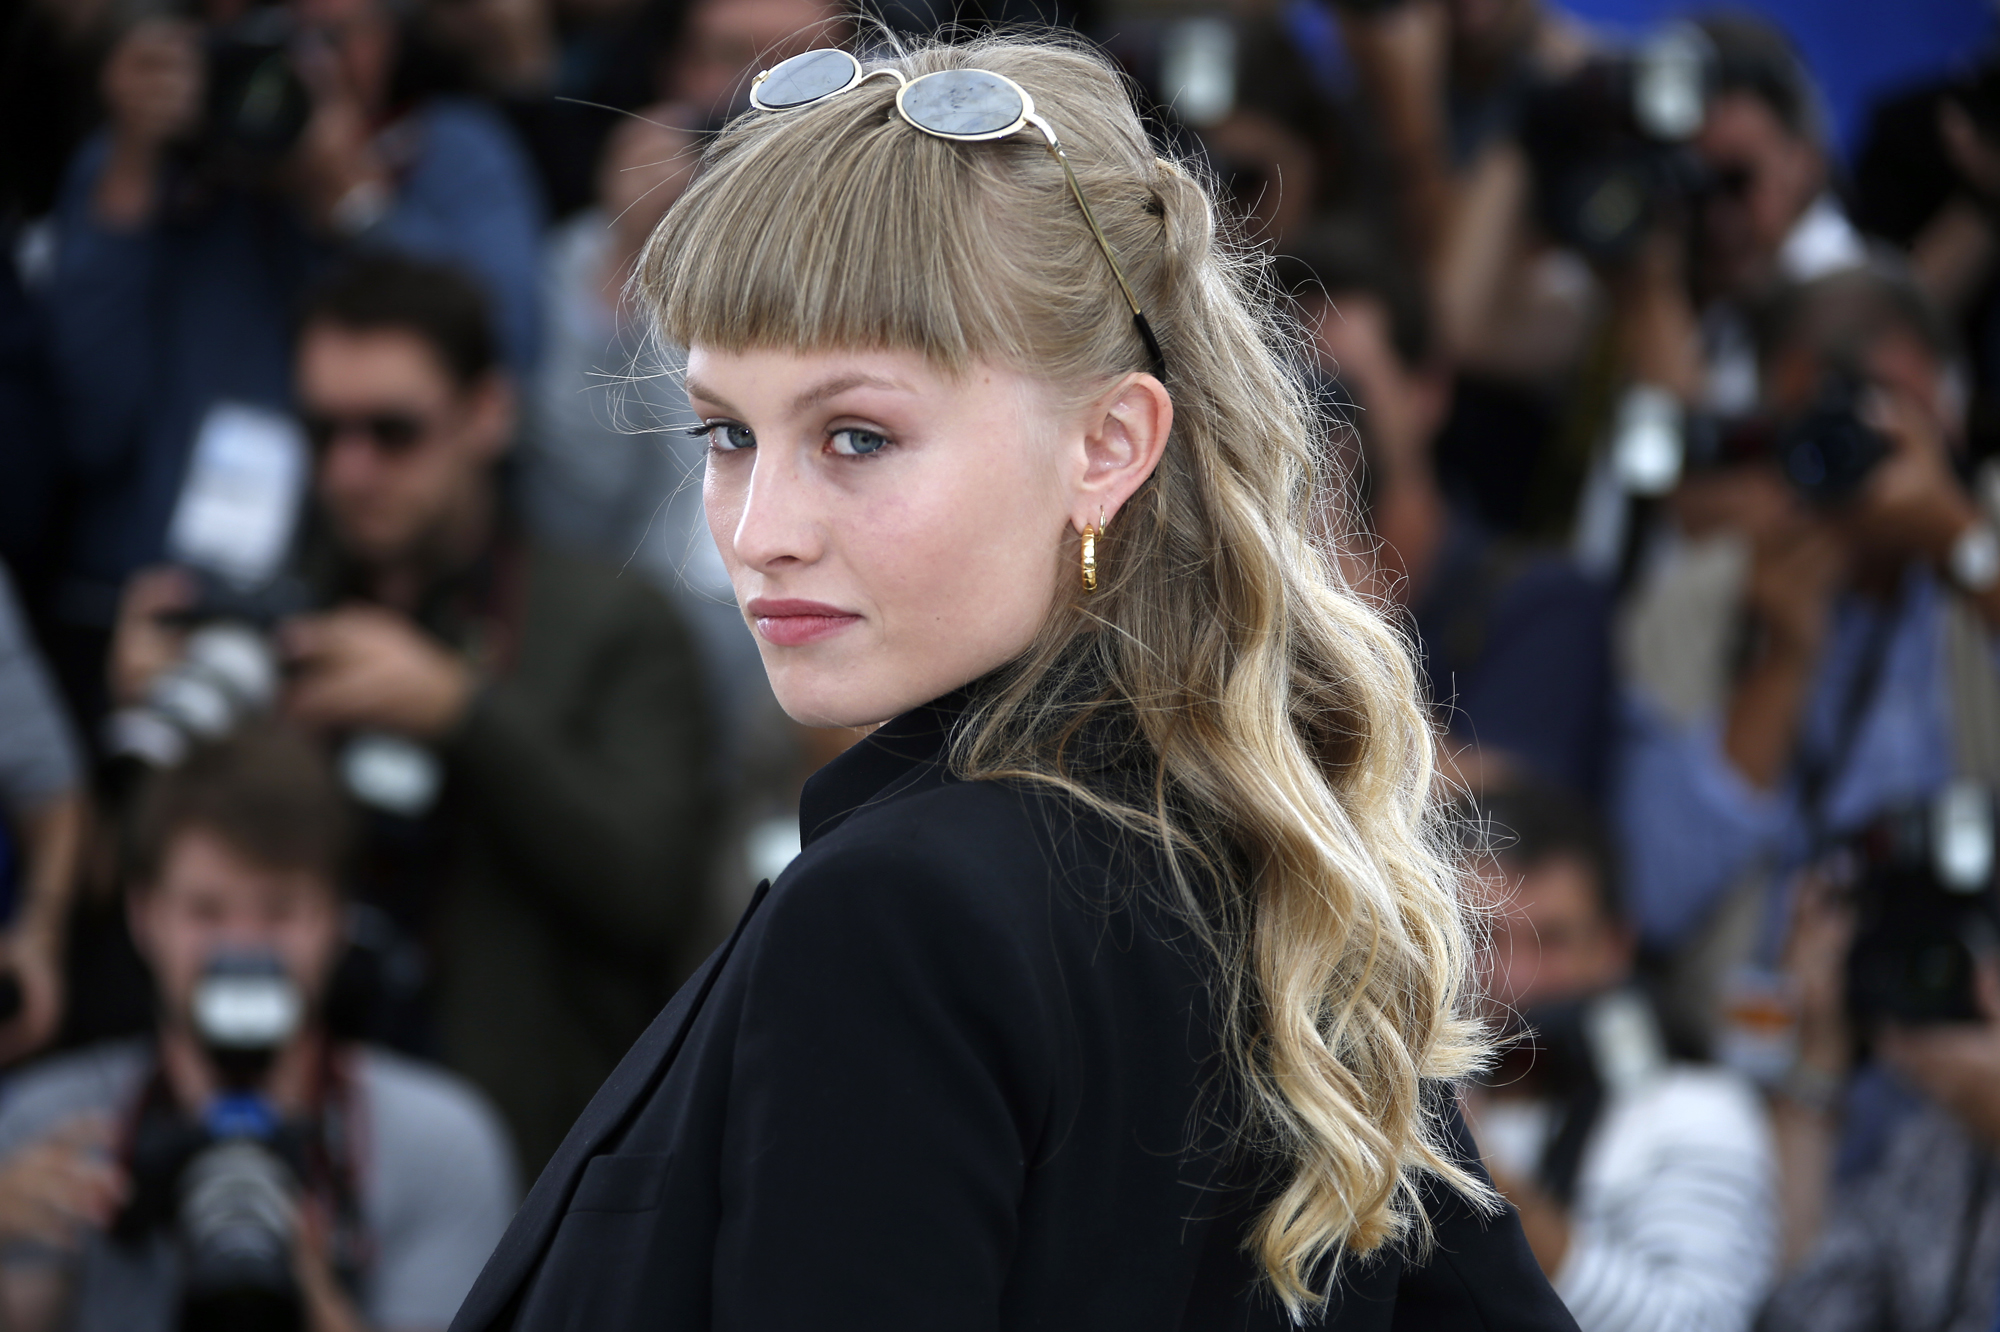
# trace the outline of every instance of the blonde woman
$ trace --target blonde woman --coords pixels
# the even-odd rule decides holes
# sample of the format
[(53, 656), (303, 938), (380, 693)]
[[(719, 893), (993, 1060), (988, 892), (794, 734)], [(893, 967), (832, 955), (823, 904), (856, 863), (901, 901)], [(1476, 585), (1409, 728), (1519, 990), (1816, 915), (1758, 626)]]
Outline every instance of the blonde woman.
[(801, 723), (880, 728), (812, 780), (802, 805), (803, 852), (633, 1049), (543, 1175), (454, 1326), (461, 1329), (1122, 1329), (1383, 1328), (1571, 1329), (1518, 1231), (1471, 1161), (1450, 1088), (1483, 1054), (1464, 1007), (1467, 935), (1433, 819), (1431, 735), (1403, 641), (1342, 579), (1312, 520), (1320, 477), (1285, 342), (1192, 172), (1156, 155), (1118, 77), (1098, 56), (1057, 42), (989, 39), (863, 63), (840, 51), (812, 51), (769, 70), (648, 244), (637, 282), (667, 338), (688, 349), (688, 391), (708, 439), (707, 516), (780, 702)]

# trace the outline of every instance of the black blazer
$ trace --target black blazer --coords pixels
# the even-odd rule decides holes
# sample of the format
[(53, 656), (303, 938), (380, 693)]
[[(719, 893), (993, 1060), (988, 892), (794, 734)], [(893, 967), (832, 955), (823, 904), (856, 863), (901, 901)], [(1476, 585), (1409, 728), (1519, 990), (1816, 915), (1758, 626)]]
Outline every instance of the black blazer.
[[(1233, 1179), (1215, 1122), (1226, 1096), (1200, 951), (1156, 897), (1158, 866), (1061, 795), (1029, 786), (953, 779), (940, 754), (955, 711), (945, 702), (899, 717), (813, 778), (801, 806), (805, 848), (615, 1070), (544, 1172), (453, 1323), (453, 1332), (717, 1328), (737, 1332), (976, 1332), (1005, 1329), (1276, 1332), (1291, 1324), (1258, 1287), (1240, 1241), (1258, 1199)], [(1509, 1213), (1489, 1221), (1442, 1195), (1430, 1200), (1440, 1245), (1423, 1266), (1392, 1254), (1350, 1263), (1323, 1327), (1575, 1332)]]

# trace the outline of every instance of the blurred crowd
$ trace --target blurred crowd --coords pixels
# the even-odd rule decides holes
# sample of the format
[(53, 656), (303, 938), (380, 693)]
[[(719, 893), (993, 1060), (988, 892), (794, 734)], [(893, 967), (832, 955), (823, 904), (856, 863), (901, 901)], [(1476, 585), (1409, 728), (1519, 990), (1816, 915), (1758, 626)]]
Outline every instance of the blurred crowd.
[(1492, 1174), (1585, 1332), (1704, 1329), (1992, 1332), (2000, 1321), (2000, 52), (1971, 49), (1869, 107), (1850, 154), (1792, 37), (1751, 9), (1701, 10), (1639, 32), (1598, 29), (1547, 0), (1237, 0), (1232, 4), (887, 0), (867, 23), (826, 0), (10, 0), (0, 75), (0, 1079), (0, 1325), (24, 1328), (443, 1328), (529, 1179), (668, 994), (796, 846), (799, 786), (853, 735), (797, 728), (775, 707), (700, 511), (701, 452), (676, 371), (623, 293), (639, 250), (760, 68), (817, 45), (882, 43), (949, 24), (1056, 20), (1102, 43), (1130, 74), (1162, 136), (1205, 159), (1244, 238), (1263, 249), (1321, 403), (1330, 518), (1363, 534), (1339, 552), (1349, 578), (1394, 609), (1421, 655), (1466, 835), (1490, 1020), (1510, 1038), (1466, 1106)]

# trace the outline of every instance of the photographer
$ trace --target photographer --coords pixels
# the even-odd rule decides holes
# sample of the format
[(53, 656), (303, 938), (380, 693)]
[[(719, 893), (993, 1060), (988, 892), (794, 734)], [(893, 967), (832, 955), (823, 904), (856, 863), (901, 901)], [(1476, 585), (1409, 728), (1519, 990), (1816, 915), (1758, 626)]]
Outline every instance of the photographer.
[(1748, 1328), (1775, 1269), (1774, 1159), (1762, 1106), (1752, 1086), (1729, 1071), (1668, 1062), (1646, 998), (1633, 988), (1634, 939), (1619, 902), (1608, 844), (1588, 812), (1546, 787), (1516, 785), (1487, 793), (1477, 805), (1495, 843), (1498, 875), (1484, 884), (1495, 896), (1487, 997), (1496, 1023), (1523, 1036), (1471, 1097), (1477, 1133), (1495, 1183), (1518, 1209), (1534, 1251), (1584, 1332), (1717, 1332)]
[[(383, 256), (358, 262), (309, 298), (299, 336), (297, 393), (316, 452), (314, 494), (325, 537), (305, 561), (319, 611), (286, 619), (275, 630), (287, 671), (279, 706), (339, 747), (352, 785), (359, 737), (393, 737), (420, 789), (375, 796), (357, 894), (435, 952), (430, 1000), (439, 1052), (501, 1104), (529, 1166), (537, 1168), (670, 991), (708, 867), (712, 831), (705, 780), (708, 726), (698, 658), (683, 624), (644, 580), (562, 554), (522, 536), (505, 501), (498, 466), (514, 431), (514, 389), (499, 363), (479, 291), (448, 268)], [(150, 680), (180, 656), (193, 587), (172, 570), (134, 580), (113, 658), (121, 700), (139, 702)], [(398, 1036), (421, 1047), (423, 1027)]]
[(1809, 281), (1864, 262), (1864, 245), (1831, 192), (1827, 134), (1819, 94), (1797, 52), (1779, 31), (1760, 21), (1735, 15), (1705, 19), (1701, 26), (1716, 50), (1717, 83), (1695, 145), (1709, 180), (1698, 202), (1693, 278), (1702, 313), (1705, 362), (1703, 404), (1720, 413), (1741, 413), (1758, 404), (1757, 360), (1745, 311), (1785, 284)]
[[(1808, 875), (1798, 896), (1785, 962), (1800, 1000), (1800, 1071), (1773, 1105), (1784, 1165), (1789, 1252), (1804, 1261), (1774, 1294), (1759, 1328), (1772, 1332), (1988, 1332), (1996, 1315), (1995, 1282), (2000, 1266), (2000, 982), (2000, 960), (1989, 951), (1979, 959), (1970, 1020), (1913, 1022), (1855, 1012), (1852, 955), (1858, 935), (1855, 905), (1827, 876)], [(1889, 1073), (1851, 1081), (1857, 1049), (1870, 1049)]]
[(320, 1023), (321, 1001), (340, 950), (345, 807), (332, 775), (311, 744), (280, 728), (259, 728), (200, 752), (150, 786), (136, 820), (128, 904), (132, 935), (153, 976), (159, 1023), (151, 1037), (88, 1047), (31, 1069), (9, 1084), (0, 1106), (0, 1290), (10, 1327), (23, 1331), (253, 1326), (225, 1320), (255, 1310), (271, 1320), (253, 1325), (327, 1332), (444, 1328), (505, 1225), (516, 1196), (510, 1153), (495, 1115), (471, 1090), (446, 1074), (377, 1049), (331, 1042)]
[(1618, 794), (1637, 919), (1649, 943), (1687, 958), (1710, 951), (1708, 988), (1735, 963), (1772, 954), (1783, 918), (1781, 885), (1834, 838), (1864, 825), (1882, 811), (1929, 798), (1996, 741), (1982, 698), (1993, 682), (1992, 630), (2000, 621), (2000, 566), (1991, 518), (1953, 470), (1962, 426), (1950, 375), (1952, 344), (1919, 290), (1893, 269), (1844, 271), (1789, 291), (1764, 319), (1762, 366), (1768, 432), (1687, 478), (1672, 501), (1679, 547), (1636, 591), (1621, 652), (1632, 698)]
[(1579, 291), (1575, 265), (1554, 254), (1532, 215), (1530, 166), (1521, 149), (1522, 116), (1530, 90), (1565, 80), (1593, 53), (1592, 39), (1568, 14), (1541, 0), (1340, 0), (1341, 31), (1397, 174), (1400, 222), (1429, 278), (1443, 351), (1452, 364), (1509, 384), (1539, 384), (1568, 370), (1579, 350), (1592, 312), (1588, 291)]
[(54, 215), (55, 268), (47, 293), (53, 364), (67, 429), (66, 472), (80, 499), (56, 594), (56, 612), (73, 641), (63, 656), (100, 660), (122, 582), (134, 569), (159, 559), (192, 451), (203, 436), (225, 428), (217, 412), (238, 403), (282, 411), (290, 402), (290, 331), (295, 301), (314, 275), (354, 248), (452, 257), (480, 279), (494, 301), (509, 362), (524, 369), (532, 358), (539, 207), (529, 169), (498, 117), (479, 104), (404, 87), (401, 33), (388, 0), (295, 0), (247, 7), (237, 23), (207, 28), (157, 13), (134, 22), (111, 47), (100, 77), (108, 124), (76, 157)]
[(1919, 280), (1967, 340), (1972, 451), (1977, 457), (1994, 453), (2000, 436), (2000, 369), (1995, 275), (2000, 271), (2000, 54), (1990, 44), (1975, 66), (1887, 97), (1872, 109), (1856, 158), (1853, 183), (1855, 222), (1862, 230), (1907, 252)]

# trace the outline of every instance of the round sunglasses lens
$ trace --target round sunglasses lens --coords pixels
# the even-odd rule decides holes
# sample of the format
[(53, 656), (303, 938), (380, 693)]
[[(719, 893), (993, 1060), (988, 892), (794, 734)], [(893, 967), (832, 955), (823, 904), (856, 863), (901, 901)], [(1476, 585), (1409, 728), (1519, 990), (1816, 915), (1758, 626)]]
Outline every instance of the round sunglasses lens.
[(851, 84), (860, 72), (858, 62), (846, 52), (834, 49), (821, 49), (792, 57), (773, 68), (755, 90), (755, 101), (765, 109), (782, 110), (805, 105), (842, 90)]
[(931, 74), (913, 81), (902, 94), (900, 103), (905, 115), (918, 127), (939, 135), (969, 137), (996, 134), (1018, 123), (1026, 109), (1020, 91), (1010, 83), (991, 73), (972, 70), (950, 70)]

